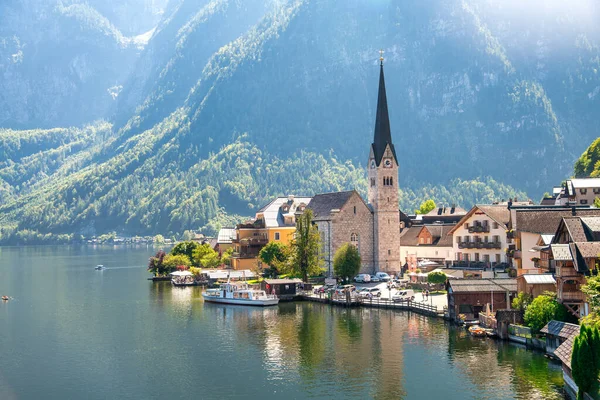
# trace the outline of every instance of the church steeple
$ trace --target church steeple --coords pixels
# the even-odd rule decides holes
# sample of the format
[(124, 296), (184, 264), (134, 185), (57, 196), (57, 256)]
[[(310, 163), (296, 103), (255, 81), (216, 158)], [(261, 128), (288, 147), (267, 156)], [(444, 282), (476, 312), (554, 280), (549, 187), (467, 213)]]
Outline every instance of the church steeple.
[(381, 55), (380, 62), (380, 73), (375, 127), (374, 136), (374, 140), (372, 146), (377, 166), (379, 166), (383, 157), (387, 145), (389, 145), (395, 161), (398, 163), (394, 146), (392, 142), (390, 125), (388, 111), (386, 92), (383, 67), (383, 58)]

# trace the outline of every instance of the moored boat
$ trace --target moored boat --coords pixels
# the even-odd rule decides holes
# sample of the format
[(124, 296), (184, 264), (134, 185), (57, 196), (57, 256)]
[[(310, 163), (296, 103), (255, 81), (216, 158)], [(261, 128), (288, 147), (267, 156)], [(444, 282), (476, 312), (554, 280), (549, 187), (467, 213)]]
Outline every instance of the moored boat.
[(280, 302), (276, 295), (269, 295), (263, 290), (250, 289), (246, 283), (234, 284), (228, 282), (215, 289), (207, 289), (202, 295), (206, 302), (232, 304), (254, 306), (271, 306), (276, 305)]
[(95, 270), (103, 270), (105, 269), (104, 265), (99, 264), (99, 266), (98, 264), (95, 268)]
[(486, 337), (487, 335), (486, 329), (483, 328), (477, 325), (476, 325), (469, 327), (469, 329), (468, 329), (471, 335), (477, 337)]

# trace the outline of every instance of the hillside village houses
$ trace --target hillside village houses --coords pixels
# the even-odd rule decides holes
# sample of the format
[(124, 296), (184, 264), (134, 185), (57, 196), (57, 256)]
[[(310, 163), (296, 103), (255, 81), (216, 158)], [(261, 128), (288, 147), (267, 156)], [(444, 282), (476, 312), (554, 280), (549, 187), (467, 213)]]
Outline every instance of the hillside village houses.
[(564, 206), (569, 205), (593, 205), (596, 198), (600, 196), (600, 178), (576, 178), (566, 180), (565, 184), (561, 187), (557, 194), (555, 204)]

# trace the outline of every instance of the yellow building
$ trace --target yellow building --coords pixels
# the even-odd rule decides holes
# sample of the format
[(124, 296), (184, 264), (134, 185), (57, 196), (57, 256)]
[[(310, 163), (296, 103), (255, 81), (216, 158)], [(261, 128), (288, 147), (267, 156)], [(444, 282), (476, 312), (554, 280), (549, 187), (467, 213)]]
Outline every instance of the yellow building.
[(258, 211), (254, 219), (237, 225), (235, 237), (233, 241), (234, 251), (231, 264), (233, 269), (254, 269), (262, 266), (258, 256), (261, 249), (270, 242), (278, 242), (288, 245), (293, 238), (296, 227), (296, 213), (301, 213), (310, 201), (311, 197), (297, 197), (291, 195), (287, 197), (279, 197)]

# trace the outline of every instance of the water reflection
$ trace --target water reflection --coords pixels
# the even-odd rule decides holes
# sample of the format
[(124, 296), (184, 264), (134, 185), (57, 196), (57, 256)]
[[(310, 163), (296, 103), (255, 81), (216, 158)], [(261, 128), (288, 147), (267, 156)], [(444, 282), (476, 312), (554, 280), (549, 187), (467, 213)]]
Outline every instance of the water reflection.
[[(46, 398), (133, 399), (311, 398), (396, 399), (561, 399), (562, 371), (542, 356), (512, 345), (468, 336), (464, 329), (456, 329), (440, 321), (399, 311), (371, 309), (347, 309), (306, 302), (281, 304), (277, 307), (260, 308), (203, 303), (200, 287), (174, 288), (169, 282), (155, 283), (148, 281), (144, 266), (153, 250), (48, 247), (44, 248), (5, 248), (0, 259), (0, 292), (13, 296), (16, 300), (0, 305), (0, 360), (11, 367), (0, 370), (0, 398), (38, 399), (43, 392)], [(109, 266), (108, 270), (99, 272), (92, 269), (97, 263)]]

